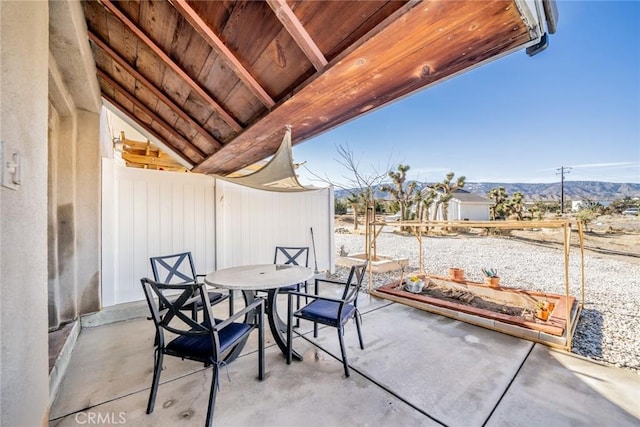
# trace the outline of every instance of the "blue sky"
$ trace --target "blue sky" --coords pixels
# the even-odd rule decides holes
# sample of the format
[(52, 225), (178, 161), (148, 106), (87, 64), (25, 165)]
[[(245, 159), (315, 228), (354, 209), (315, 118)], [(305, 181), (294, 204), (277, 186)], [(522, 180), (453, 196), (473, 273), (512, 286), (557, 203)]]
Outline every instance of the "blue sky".
[(640, 1), (573, 1), (559, 0), (558, 32), (550, 36), (549, 48), (531, 58), (522, 50), (408, 97), (294, 147), (294, 161), (307, 163), (298, 170), (302, 183), (320, 185), (306, 169), (340, 184), (350, 175), (347, 169), (337, 164), (337, 145), (348, 146), (360, 163), (364, 176), (374, 167), (383, 170), (388, 162), (409, 164), (408, 180), (439, 181), (450, 171), (466, 176), (468, 182), (552, 182), (560, 180), (555, 170), (561, 166), (572, 167), (565, 179), (640, 183)]

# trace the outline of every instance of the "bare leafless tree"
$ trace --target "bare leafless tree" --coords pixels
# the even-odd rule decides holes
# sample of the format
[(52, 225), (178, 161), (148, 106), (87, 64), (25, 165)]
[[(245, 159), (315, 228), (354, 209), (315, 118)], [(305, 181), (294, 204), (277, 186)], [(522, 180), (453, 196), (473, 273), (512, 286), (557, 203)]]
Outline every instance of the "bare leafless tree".
[[(375, 189), (386, 179), (389, 172), (392, 169), (390, 157), (385, 167), (381, 169), (380, 167), (372, 164), (369, 172), (363, 172), (363, 168), (361, 167), (362, 155), (358, 158), (348, 144), (336, 146), (338, 157), (333, 159), (347, 170), (347, 174), (342, 176), (345, 182), (338, 182), (328, 177), (327, 175), (321, 176), (313, 172), (304, 166), (310, 174), (314, 176), (317, 180), (346, 191), (350, 194), (350, 200), (358, 199), (363, 207), (375, 206)], [(354, 227), (357, 227), (357, 218)]]

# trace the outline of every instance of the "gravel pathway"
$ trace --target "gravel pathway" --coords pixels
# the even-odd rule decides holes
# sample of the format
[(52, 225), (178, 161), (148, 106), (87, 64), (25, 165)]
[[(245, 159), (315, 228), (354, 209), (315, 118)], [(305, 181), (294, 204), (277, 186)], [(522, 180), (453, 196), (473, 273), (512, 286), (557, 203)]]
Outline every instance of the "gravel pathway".
[[(574, 336), (572, 352), (579, 355), (608, 364), (640, 372), (640, 264), (637, 259), (604, 255), (585, 251), (585, 303)], [(562, 250), (500, 237), (423, 237), (424, 265), (427, 273), (448, 276), (448, 267), (462, 267), (465, 271), (465, 277), (473, 281), (483, 282), (482, 268), (494, 268), (498, 270), (502, 283), (506, 286), (561, 294), (565, 293), (564, 276), (564, 259)], [(378, 255), (409, 258), (409, 271), (417, 271), (419, 246), (416, 237), (382, 232), (377, 241)], [(364, 252), (364, 236), (353, 234), (335, 234), (336, 249), (343, 247), (346, 252), (352, 254)], [(580, 299), (580, 251), (572, 248), (569, 261), (570, 294)], [(390, 274), (374, 274), (374, 288), (398, 278), (398, 272)], [(338, 275), (344, 275), (346, 269), (339, 268)]]

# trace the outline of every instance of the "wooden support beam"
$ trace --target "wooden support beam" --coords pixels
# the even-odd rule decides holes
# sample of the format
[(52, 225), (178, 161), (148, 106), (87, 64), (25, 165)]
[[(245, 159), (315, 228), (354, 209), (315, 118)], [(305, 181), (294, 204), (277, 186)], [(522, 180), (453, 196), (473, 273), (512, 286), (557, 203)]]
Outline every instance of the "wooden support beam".
[(270, 108), (274, 106), (275, 102), (236, 57), (226, 46), (222, 41), (195, 11), (189, 5), (186, 0), (171, 0), (171, 3), (177, 11), (203, 38), (210, 46), (215, 51), (226, 61), (230, 68), (266, 107)]
[(151, 166), (181, 169), (186, 169), (186, 168), (174, 160), (165, 158), (140, 155), (126, 152), (122, 152), (122, 158), (126, 161), (131, 163), (138, 164), (144, 166)]
[(170, 68), (179, 76), (200, 96), (208, 103), (209, 103), (225, 122), (234, 129), (234, 131), (239, 132), (243, 130), (242, 126), (220, 105), (210, 96), (204, 88), (194, 80), (177, 64), (154, 42), (109, 0), (100, 0), (102, 4), (145, 44)]
[(209, 134), (205, 129), (178, 106), (159, 89), (149, 81), (122, 58), (119, 54), (114, 51), (95, 34), (89, 30), (89, 39), (98, 46), (111, 58), (115, 61), (144, 86), (153, 93), (171, 109), (175, 113), (192, 126), (213, 146), (217, 149), (221, 148), (222, 144)]
[(125, 107), (116, 100), (103, 91), (102, 91), (101, 95), (107, 102), (120, 111), (152, 135), (158, 140), (163, 142), (168, 148), (178, 155), (188, 163), (190, 168), (193, 168), (193, 165), (197, 163), (190, 159), (177, 148), (163, 137), (160, 135), (146, 124), (136, 117), (133, 113), (128, 111)]
[(269, 5), (290, 35), (312, 63), (318, 71), (324, 68), (328, 62), (316, 44), (298, 19), (285, 0), (266, 0)]
[[(141, 102), (120, 85), (101, 69), (97, 69), (97, 75), (118, 92), (126, 98), (147, 115), (162, 126), (165, 130), (192, 150), (200, 157), (205, 158), (206, 156), (200, 149), (188, 141), (160, 117)], [(148, 126), (143, 126), (148, 130)], [(165, 138), (158, 138), (162, 140)]]

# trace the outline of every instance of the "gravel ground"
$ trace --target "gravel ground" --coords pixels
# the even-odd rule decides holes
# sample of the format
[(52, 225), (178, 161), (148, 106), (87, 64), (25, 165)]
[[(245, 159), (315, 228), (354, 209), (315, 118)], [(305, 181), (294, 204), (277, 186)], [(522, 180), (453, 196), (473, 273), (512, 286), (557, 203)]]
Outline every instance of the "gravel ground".
[[(580, 317), (574, 337), (572, 352), (585, 357), (640, 373), (640, 264), (637, 258), (625, 257), (616, 257), (585, 251), (585, 305)], [(562, 250), (499, 237), (423, 237), (424, 266), (427, 273), (448, 276), (448, 267), (462, 267), (465, 271), (465, 277), (473, 281), (483, 282), (482, 268), (496, 268), (505, 286), (561, 294), (565, 294), (564, 275), (564, 259)], [(417, 270), (419, 245), (416, 237), (382, 232), (377, 241), (378, 255), (409, 258), (408, 272)], [(364, 236), (355, 234), (335, 234), (336, 248), (344, 247), (345, 252), (352, 254), (364, 252)], [(569, 264), (570, 294), (580, 299), (580, 251), (572, 248)], [(389, 274), (374, 274), (374, 288), (398, 278), (399, 272)], [(337, 275), (345, 275), (346, 269), (340, 268)]]

